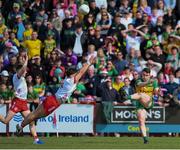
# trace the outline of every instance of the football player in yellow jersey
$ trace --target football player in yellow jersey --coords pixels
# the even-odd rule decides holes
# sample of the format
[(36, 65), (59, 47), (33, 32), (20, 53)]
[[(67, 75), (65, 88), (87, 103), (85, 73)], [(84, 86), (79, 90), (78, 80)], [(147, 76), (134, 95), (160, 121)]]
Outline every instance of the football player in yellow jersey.
[(148, 68), (144, 68), (142, 72), (142, 78), (138, 79), (136, 83), (136, 93), (127, 97), (127, 99), (136, 100), (137, 116), (139, 123), (140, 130), (141, 130), (145, 145), (147, 142), (148, 144), (148, 140), (147, 136), (145, 123), (146, 119), (146, 110), (147, 110), (153, 107), (153, 101), (152, 97), (153, 95), (158, 93), (158, 85), (157, 80), (153, 79), (151, 79), (150, 73), (150, 69)]

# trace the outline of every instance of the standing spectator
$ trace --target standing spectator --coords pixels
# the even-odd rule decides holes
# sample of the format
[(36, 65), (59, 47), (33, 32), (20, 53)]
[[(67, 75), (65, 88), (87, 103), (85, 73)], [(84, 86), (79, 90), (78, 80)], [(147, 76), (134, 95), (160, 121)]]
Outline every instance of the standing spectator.
[(123, 60), (123, 56), (122, 52), (118, 52), (117, 54), (117, 58), (116, 61), (115, 59), (113, 63), (119, 74), (120, 73), (121, 75), (122, 72), (128, 64), (128, 61), (124, 59)]
[(41, 54), (42, 43), (38, 38), (37, 40), (38, 35), (36, 31), (33, 31), (32, 34), (32, 38), (29, 40), (24, 41), (24, 47), (27, 48), (28, 55), (29, 59), (33, 58), (35, 56), (40, 56)]
[(102, 99), (103, 111), (103, 112), (105, 116), (106, 121), (108, 122), (112, 121), (109, 119), (111, 118), (111, 114), (113, 106), (113, 103), (117, 103), (119, 100), (119, 94), (112, 86), (112, 82), (111, 78), (108, 78), (104, 81), (106, 82), (101, 83), (99, 89), (100, 87), (100, 94)]
[(72, 19), (68, 18), (66, 19), (64, 19), (63, 22), (64, 22), (63, 27), (61, 33), (61, 39), (63, 39), (60, 44), (61, 44), (61, 48), (65, 53), (65, 51), (67, 48), (68, 47), (72, 47), (74, 46), (72, 41), (74, 40), (74, 34), (75, 34), (72, 24), (72, 22), (73, 24)]
[(73, 43), (74, 41), (73, 52), (76, 56), (77, 56), (81, 58), (83, 53), (86, 49), (85, 50), (85, 45), (87, 40), (87, 36), (86, 33), (84, 33), (82, 29), (82, 25), (80, 24), (76, 24), (75, 37)]
[(45, 39), (44, 43), (43, 47), (44, 45), (44, 55), (43, 56), (45, 59), (50, 57), (50, 53), (56, 48), (56, 42), (53, 37), (54, 37), (54, 33), (51, 31), (50, 30), (47, 34), (47, 39)]

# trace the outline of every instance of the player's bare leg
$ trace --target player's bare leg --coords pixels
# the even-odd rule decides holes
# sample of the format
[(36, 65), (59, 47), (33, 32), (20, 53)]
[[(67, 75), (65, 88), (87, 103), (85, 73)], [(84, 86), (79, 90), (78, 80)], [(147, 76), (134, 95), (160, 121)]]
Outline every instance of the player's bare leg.
[(24, 127), (37, 119), (41, 118), (46, 116), (44, 110), (44, 108), (42, 104), (40, 104), (37, 108), (37, 109), (27, 115), (27, 117), (25, 117), (21, 125), (22, 128), (24, 128)]
[(134, 94), (129, 96), (128, 99), (136, 100), (140, 102), (144, 107), (148, 108), (151, 102), (152, 102), (150, 96), (144, 93), (136, 93)]
[[(34, 122), (32, 122), (29, 124), (29, 128), (31, 133), (34, 138), (34, 143), (39, 142), (38, 144), (43, 144), (39, 139), (37, 135)], [(23, 111), (22, 114), (24, 118), (28, 116), (30, 114), (30, 110), (26, 110), (28, 111)]]
[(14, 111), (9, 110), (6, 116), (7, 117), (5, 117), (1, 115), (0, 116), (0, 122), (5, 123), (3, 124), (8, 124), (9, 122), (13, 117), (16, 113), (12, 112)]
[(145, 144), (148, 143), (147, 134), (146, 125), (145, 127), (146, 116), (147, 114), (145, 113), (147, 113), (145, 109), (138, 109), (137, 114), (138, 119), (139, 123), (139, 127), (141, 131), (143, 139)]

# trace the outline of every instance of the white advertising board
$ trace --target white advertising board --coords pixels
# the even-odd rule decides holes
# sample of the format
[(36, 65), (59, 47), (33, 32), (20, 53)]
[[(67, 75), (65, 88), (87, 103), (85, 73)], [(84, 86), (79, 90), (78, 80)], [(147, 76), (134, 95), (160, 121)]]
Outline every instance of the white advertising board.
[[(94, 107), (93, 105), (79, 104), (62, 104), (58, 109), (48, 116), (44, 118), (38, 119), (36, 128), (37, 132), (42, 132), (57, 133), (55, 132), (64, 133), (92, 133), (93, 131), (93, 121), (94, 111)], [(16, 124), (20, 124), (23, 119), (20, 113), (17, 113), (10, 123), (10, 132), (15, 132), (16, 130)], [(27, 127), (25, 127), (23, 131), (25, 132), (29, 132), (29, 128)]]
[[(0, 104), (0, 114), (4, 116), (6, 116), (6, 105), (4, 105)], [(6, 133), (6, 125), (0, 122), (0, 133)]]

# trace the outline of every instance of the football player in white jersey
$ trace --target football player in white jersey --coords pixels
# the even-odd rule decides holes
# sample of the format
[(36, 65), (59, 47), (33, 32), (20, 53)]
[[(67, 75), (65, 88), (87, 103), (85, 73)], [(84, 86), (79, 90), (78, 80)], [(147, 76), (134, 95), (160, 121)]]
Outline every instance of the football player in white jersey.
[(40, 118), (45, 117), (52, 113), (53, 111), (59, 107), (61, 103), (68, 99), (76, 88), (76, 86), (81, 77), (83, 76), (88, 69), (95, 61), (95, 57), (93, 56), (91, 56), (87, 63), (86, 62), (80, 70), (77, 73), (75, 69), (68, 69), (66, 73), (67, 76), (64, 81), (63, 86), (64, 87), (60, 87), (56, 93), (55, 96), (47, 96), (45, 100), (37, 107), (37, 109), (30, 113), (24, 120), (21, 125), (18, 125), (16, 126), (18, 133), (22, 132), (22, 129), (27, 125), (33, 121)]
[[(15, 93), (15, 96), (12, 101), (11, 104), (10, 108), (6, 116), (7, 117), (3, 117), (1, 114), (0, 117), (0, 122), (5, 123), (3, 124), (8, 124), (13, 117), (16, 113), (20, 112), (24, 118), (30, 114), (30, 111), (27, 104), (27, 86), (25, 78), (28, 61), (28, 57), (26, 54), (24, 57), (24, 64), (22, 66), (18, 66), (17, 68), (17, 72), (13, 75), (13, 85)], [(29, 125), (32, 136), (33, 134), (34, 140), (34, 144), (43, 144), (43, 142), (39, 140), (39, 139), (36, 132), (35, 128), (35, 124), (33, 122)]]

